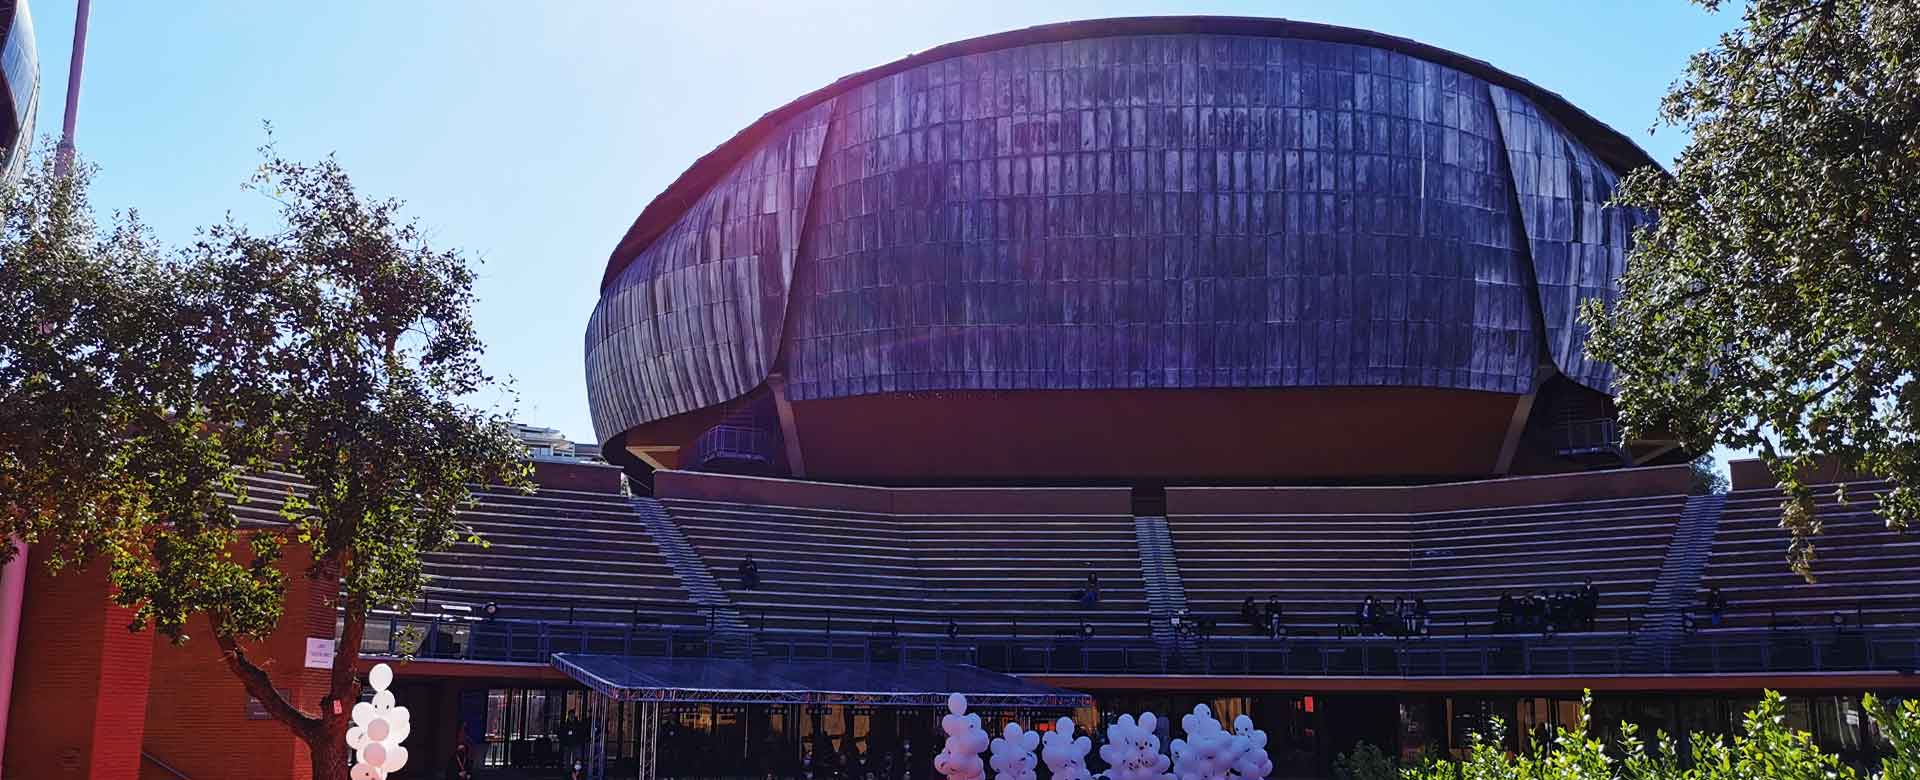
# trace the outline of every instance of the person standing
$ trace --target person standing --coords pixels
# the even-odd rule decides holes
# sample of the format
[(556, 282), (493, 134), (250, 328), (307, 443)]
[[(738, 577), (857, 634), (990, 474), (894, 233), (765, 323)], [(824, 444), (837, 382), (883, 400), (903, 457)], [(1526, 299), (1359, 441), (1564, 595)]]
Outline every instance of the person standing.
[(464, 741), (457, 745), (452, 758), (448, 764), (444, 776), (446, 780), (473, 780), (473, 769), (468, 745)]
[(753, 555), (749, 552), (739, 566), (738, 572), (742, 587), (747, 590), (756, 590), (760, 582), (757, 565)]

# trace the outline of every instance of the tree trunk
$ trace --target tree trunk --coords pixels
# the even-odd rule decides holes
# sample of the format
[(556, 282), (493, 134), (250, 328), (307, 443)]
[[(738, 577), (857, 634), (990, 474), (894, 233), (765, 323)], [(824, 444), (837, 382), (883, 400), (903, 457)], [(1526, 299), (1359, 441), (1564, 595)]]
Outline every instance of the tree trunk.
[(329, 717), (328, 721), (315, 730), (312, 737), (302, 737), (307, 741), (310, 754), (313, 780), (350, 780), (351, 750), (345, 745), (345, 728), (335, 728), (336, 724), (343, 726), (348, 722), (348, 716)]
[[(337, 638), (327, 699), (322, 702), (319, 722), (307, 733), (302, 735), (309, 743), (314, 780), (350, 780), (352, 752), (345, 744), (345, 736), (351, 725), (352, 709), (360, 699), (361, 685), (355, 669), (365, 628), (365, 609), (363, 603), (349, 594), (344, 612), (343, 628)], [(338, 702), (340, 710), (337, 714), (328, 708), (328, 702)]]

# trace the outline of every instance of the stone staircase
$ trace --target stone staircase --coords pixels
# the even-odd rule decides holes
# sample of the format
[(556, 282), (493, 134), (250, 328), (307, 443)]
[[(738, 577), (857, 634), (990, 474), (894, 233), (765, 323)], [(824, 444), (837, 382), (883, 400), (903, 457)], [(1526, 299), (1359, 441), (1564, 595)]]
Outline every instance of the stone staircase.
[(1633, 658), (1637, 665), (1656, 671), (1664, 669), (1669, 652), (1684, 636), (1684, 618), (1698, 598), (1700, 586), (1727, 499), (1726, 494), (1705, 494), (1688, 498), (1648, 600), (1645, 616), (1633, 650)]
[(635, 510), (646, 526), (649, 533), (694, 603), (710, 616), (717, 644), (724, 654), (731, 656), (750, 654), (751, 631), (698, 552), (694, 549), (666, 509), (656, 498), (634, 496), (631, 501)]
[(1164, 516), (1135, 516), (1135, 531), (1143, 577), (1147, 591), (1152, 637), (1164, 649), (1171, 649), (1175, 646), (1177, 638), (1172, 626), (1171, 618), (1186, 609), (1186, 598), (1168, 525)]

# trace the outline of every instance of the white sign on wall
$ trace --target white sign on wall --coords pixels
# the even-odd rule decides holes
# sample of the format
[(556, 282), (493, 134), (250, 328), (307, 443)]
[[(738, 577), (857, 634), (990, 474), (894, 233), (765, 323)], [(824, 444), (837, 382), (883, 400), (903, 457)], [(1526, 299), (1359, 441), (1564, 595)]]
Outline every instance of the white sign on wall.
[(332, 668), (336, 642), (332, 639), (308, 637), (306, 641), (304, 667), (315, 669), (328, 669)]

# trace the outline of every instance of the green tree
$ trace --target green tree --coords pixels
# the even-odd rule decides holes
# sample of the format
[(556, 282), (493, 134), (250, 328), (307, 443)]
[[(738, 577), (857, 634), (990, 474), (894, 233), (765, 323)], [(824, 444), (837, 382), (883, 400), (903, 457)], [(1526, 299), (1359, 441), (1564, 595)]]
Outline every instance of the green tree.
[(1891, 754), (1881, 762), (1879, 777), (1883, 780), (1920, 780), (1920, 698), (1908, 698), (1895, 702), (1884, 701), (1870, 693), (1862, 697), (1862, 705), (1891, 747)]
[[(1667, 430), (1696, 452), (1723, 445), (1757, 451), (1787, 492), (1784, 524), (1792, 533), (1789, 562), (1810, 577), (1819, 523), (1805, 479), (1820, 459), (1832, 458), (1893, 482), (1879, 509), (1891, 528), (1905, 529), (1920, 510), (1920, 386), (1913, 381), (1920, 366), (1920, 8), (1907, 0), (1751, 0), (1739, 25), (1692, 59), (1661, 105), (1660, 119), (1691, 134), (1670, 175), (1650, 169), (1630, 173), (1618, 192), (1620, 203), (1656, 211), (1659, 220), (1638, 235), (1621, 282), (1623, 297), (1609, 311), (1591, 302), (1583, 314), (1594, 329), (1589, 351), (1619, 368), (1618, 399), (1629, 434)], [(1724, 0), (1694, 0), (1709, 10), (1719, 10)]]
[[(23, 180), (0, 196), (0, 448), (0, 531), (34, 543), (34, 557), (58, 568), (107, 554), (142, 549), (144, 528), (167, 523), (176, 505), (217, 504), (218, 491), (234, 489), (229, 477), (235, 465), (251, 462), (266, 451), (265, 429), (210, 425), (221, 412), (203, 367), (208, 343), (204, 326), (183, 303), (187, 296), (177, 264), (163, 262), (158, 247), (133, 214), (119, 214), (106, 226), (96, 223), (86, 197), (91, 170), (81, 165), (67, 178), (52, 175), (52, 154), (43, 152)], [(168, 545), (194, 532), (190, 524), (169, 530)], [(0, 561), (12, 556), (12, 546), (0, 546)]]
[(1718, 464), (1710, 452), (1699, 456), (1690, 461), (1690, 467), (1692, 471), (1692, 483), (1690, 487), (1690, 494), (1701, 495), (1725, 493), (1729, 490), (1728, 478), (1719, 471)]
[[(86, 218), (83, 180), (59, 181), (42, 171), (11, 202), (4, 271), (27, 283), (18, 314), (0, 322), (0, 392), (24, 404), (0, 421), (7, 453), (0, 465), (0, 498), (9, 531), (48, 551), (51, 565), (105, 560), (119, 601), (135, 609), (135, 623), (185, 642), (190, 618), (204, 614), (224, 661), (250, 694), (308, 745), (316, 779), (347, 778), (349, 709), (361, 690), (354, 668), (369, 609), (411, 602), (425, 582), (421, 555), (470, 536), (457, 517), (475, 483), (526, 485), (528, 464), (502, 418), (462, 402), (489, 386), (471, 316), (473, 272), (463, 254), (434, 248), (394, 201), (365, 198), (331, 158), (312, 165), (286, 161), (269, 150), (250, 187), (280, 202), (281, 226), (261, 234), (231, 220), (203, 231), (195, 243), (162, 260), (135, 221), (96, 230)], [(307, 575), (341, 591), (344, 622), (324, 699), (288, 702), (249, 655), (248, 644), (272, 632), (282, 612), (285, 580), (276, 564), (290, 543), (311, 551)], [(234, 508), (249, 500), (236, 474), (270, 465), (300, 474), (313, 488), (284, 496), (279, 527), (245, 530)]]

